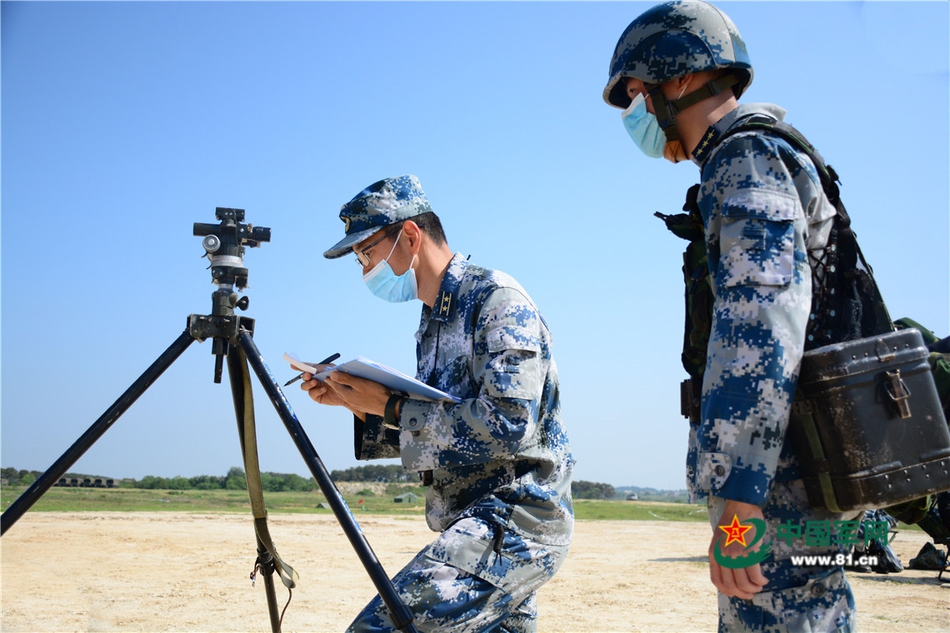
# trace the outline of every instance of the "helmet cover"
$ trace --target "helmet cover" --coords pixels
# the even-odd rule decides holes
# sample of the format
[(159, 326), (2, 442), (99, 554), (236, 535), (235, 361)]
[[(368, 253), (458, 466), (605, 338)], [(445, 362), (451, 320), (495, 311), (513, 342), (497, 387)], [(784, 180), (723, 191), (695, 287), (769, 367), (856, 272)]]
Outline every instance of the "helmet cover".
[(733, 68), (739, 81), (733, 88), (738, 99), (753, 79), (752, 65), (742, 38), (733, 22), (722, 12), (711, 4), (697, 0), (677, 0), (652, 7), (634, 20), (621, 35), (614, 52), (609, 71), (609, 80), (603, 92), (605, 103), (624, 110), (632, 102), (626, 90), (626, 78), (636, 78), (647, 84), (658, 84), (693, 73), (723, 68)]

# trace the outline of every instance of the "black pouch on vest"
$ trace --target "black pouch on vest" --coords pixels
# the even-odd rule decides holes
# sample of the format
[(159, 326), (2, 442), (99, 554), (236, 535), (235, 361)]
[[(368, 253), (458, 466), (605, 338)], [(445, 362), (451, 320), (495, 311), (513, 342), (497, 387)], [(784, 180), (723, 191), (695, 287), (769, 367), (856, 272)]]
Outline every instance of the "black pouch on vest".
[(793, 408), (788, 433), (794, 443), (810, 504), (837, 512), (882, 508), (950, 488), (950, 432), (937, 394), (928, 360), (928, 350), (918, 330), (908, 329), (826, 346), (805, 353), (802, 362), (797, 395)]

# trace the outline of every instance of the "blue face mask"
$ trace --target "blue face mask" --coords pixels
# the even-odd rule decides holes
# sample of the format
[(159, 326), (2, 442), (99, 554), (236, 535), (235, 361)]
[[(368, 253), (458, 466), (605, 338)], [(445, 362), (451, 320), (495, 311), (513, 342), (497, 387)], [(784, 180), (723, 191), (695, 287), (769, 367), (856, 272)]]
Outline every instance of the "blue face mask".
[(388, 258), (392, 255), (402, 233), (401, 230), (388, 256), (365, 275), (363, 279), (370, 291), (376, 296), (390, 302), (405, 302), (419, 298), (415, 273), (411, 266), (416, 256), (410, 264), (410, 268), (402, 275), (396, 276), (388, 262)]
[(639, 93), (633, 100), (631, 104), (621, 115), (625, 128), (632, 139), (645, 155), (654, 158), (660, 158), (664, 156), (664, 151), (667, 141), (666, 136), (655, 116), (647, 111), (643, 94)]

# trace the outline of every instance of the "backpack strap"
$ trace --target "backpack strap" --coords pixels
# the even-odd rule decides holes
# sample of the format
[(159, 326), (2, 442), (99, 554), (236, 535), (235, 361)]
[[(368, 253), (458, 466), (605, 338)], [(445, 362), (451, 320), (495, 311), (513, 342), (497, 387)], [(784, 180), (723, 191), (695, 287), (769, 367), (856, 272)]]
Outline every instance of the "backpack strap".
[[(895, 331), (895, 327), (890, 317), (885, 303), (873, 276), (873, 270), (864, 257), (851, 226), (851, 221), (840, 195), (840, 179), (837, 173), (797, 129), (791, 125), (765, 115), (753, 114), (740, 121), (721, 134), (711, 128), (707, 133), (694, 155), (705, 164), (712, 152), (727, 139), (742, 132), (755, 131), (781, 138), (808, 156), (817, 171), (823, 191), (836, 210), (837, 215), (831, 243), (835, 251), (822, 276), (813, 273), (814, 296), (812, 321), (819, 320), (824, 316), (826, 321), (833, 321), (834, 325), (809, 334), (806, 350), (833, 342), (831, 329), (838, 329), (842, 341)], [(858, 315), (855, 324), (845, 324), (842, 320), (846, 312)], [(842, 290), (846, 290), (847, 298), (841, 295)]]
[(753, 114), (719, 135), (712, 127), (694, 154), (704, 164), (713, 150), (721, 145), (726, 139), (739, 133), (750, 131), (758, 131), (780, 137), (796, 148), (808, 155), (817, 170), (824, 192), (835, 207), (840, 218), (841, 226), (845, 228), (850, 227), (850, 218), (841, 200), (839, 187), (840, 179), (836, 171), (826, 163), (818, 152), (796, 128), (782, 121), (760, 114)]

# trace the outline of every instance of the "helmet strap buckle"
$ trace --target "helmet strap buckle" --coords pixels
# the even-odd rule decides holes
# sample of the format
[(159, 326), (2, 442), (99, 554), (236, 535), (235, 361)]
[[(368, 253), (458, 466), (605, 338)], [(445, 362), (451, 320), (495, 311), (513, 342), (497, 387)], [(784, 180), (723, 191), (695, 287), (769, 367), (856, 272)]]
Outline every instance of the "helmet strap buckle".
[(657, 83), (647, 87), (658, 123), (663, 130), (668, 141), (673, 141), (679, 138), (678, 131), (676, 127), (675, 117), (679, 110), (676, 106), (676, 103), (667, 99)]
[(699, 102), (714, 96), (721, 94), (723, 90), (739, 83), (739, 79), (735, 75), (730, 73), (708, 83), (694, 91), (674, 101), (669, 104), (674, 113), (678, 113)]

